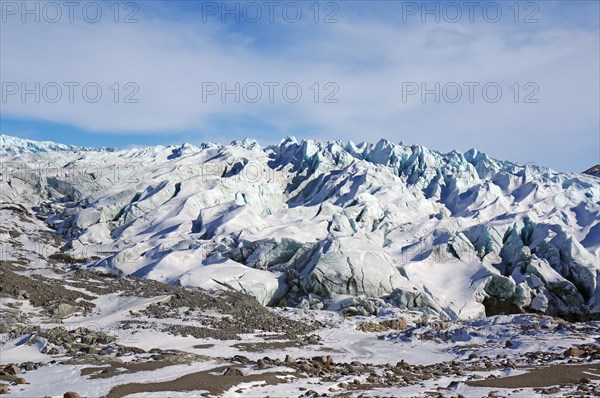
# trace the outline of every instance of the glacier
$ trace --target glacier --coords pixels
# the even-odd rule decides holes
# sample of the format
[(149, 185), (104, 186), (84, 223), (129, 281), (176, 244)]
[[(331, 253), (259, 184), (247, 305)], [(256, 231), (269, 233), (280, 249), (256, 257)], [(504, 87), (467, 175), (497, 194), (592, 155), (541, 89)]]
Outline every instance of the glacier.
[[(342, 309), (370, 315), (394, 306), (418, 309), (452, 319), (469, 320), (497, 314), (534, 312), (578, 320), (600, 317), (600, 179), (592, 175), (556, 172), (546, 167), (496, 160), (477, 150), (443, 153), (420, 146), (381, 140), (374, 144), (287, 138), (276, 145), (264, 146), (253, 140), (235, 141), (228, 145), (205, 143), (123, 149), (81, 147), (0, 136), (1, 185), (0, 199), (2, 206), (18, 206), (42, 221), (62, 239), (48, 253), (65, 253), (76, 266), (101, 272), (153, 279), (164, 283), (211, 290), (236, 290), (255, 296), (263, 305)], [(8, 232), (3, 230), (2, 242), (9, 242)], [(23, 222), (16, 216), (7, 223)]]

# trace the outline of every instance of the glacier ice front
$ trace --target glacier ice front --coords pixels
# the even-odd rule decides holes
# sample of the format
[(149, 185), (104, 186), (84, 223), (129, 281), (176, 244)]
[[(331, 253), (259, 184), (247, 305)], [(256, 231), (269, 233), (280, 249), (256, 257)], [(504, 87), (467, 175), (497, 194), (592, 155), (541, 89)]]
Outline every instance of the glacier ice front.
[[(474, 149), (463, 154), (455, 151), (445, 154), (419, 146), (408, 146), (381, 139), (377, 144), (289, 139), (263, 149), (255, 140), (236, 141), (230, 145), (202, 144), (127, 149), (85, 148), (1, 136), (0, 158), (4, 164), (19, 164), (24, 167), (3, 169), (1, 199), (37, 214), (67, 240), (62, 249), (91, 269), (155, 279), (192, 288), (237, 290), (254, 296), (264, 305), (288, 305), (314, 308), (335, 307), (344, 297), (354, 297), (347, 308), (372, 314), (388, 306), (418, 308), (458, 320), (509, 312), (539, 312), (576, 319), (597, 317), (600, 311), (600, 179), (591, 175), (559, 173), (546, 168), (495, 160)], [(32, 165), (51, 164), (53, 173), (38, 173)]]

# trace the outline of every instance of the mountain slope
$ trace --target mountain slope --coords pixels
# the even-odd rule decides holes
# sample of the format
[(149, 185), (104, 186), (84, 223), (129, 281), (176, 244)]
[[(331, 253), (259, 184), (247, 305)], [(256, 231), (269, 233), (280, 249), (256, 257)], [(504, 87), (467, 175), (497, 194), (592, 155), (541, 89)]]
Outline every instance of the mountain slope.
[(585, 174), (592, 175), (590, 176), (600, 177), (600, 165), (595, 165), (584, 171), (582, 172)]
[(125, 150), (69, 150), (45, 143), (43, 152), (12, 149), (9, 138), (3, 138), (7, 144), (3, 155), (1, 202), (18, 204), (44, 219), (67, 242), (60, 249), (92, 269), (142, 277), (190, 287), (239, 290), (253, 295), (266, 305), (282, 304), (311, 308), (339, 308), (367, 314), (388, 306), (418, 308), (455, 319), (469, 319), (497, 313), (530, 311), (575, 318), (596, 317), (600, 310), (600, 192), (596, 178), (579, 174), (558, 173), (546, 168), (495, 160), (477, 151), (441, 153), (419, 146), (407, 146), (382, 140), (375, 144), (286, 139), (279, 144), (263, 148), (253, 140), (236, 141), (226, 146), (212, 144), (150, 147)]

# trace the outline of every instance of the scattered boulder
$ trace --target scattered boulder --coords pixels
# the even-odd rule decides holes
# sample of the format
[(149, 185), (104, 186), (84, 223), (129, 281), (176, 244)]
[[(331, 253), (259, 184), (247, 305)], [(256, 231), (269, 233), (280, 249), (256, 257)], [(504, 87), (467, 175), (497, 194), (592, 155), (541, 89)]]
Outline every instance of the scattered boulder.
[(0, 374), (0, 380), (9, 382), (10, 383), (14, 383), (19, 377), (15, 375), (8, 374), (4, 372), (1, 372), (5, 374)]
[(576, 347), (572, 347), (568, 349), (564, 352), (564, 356), (577, 357), (584, 355), (585, 353), (584, 351)]
[(9, 365), (4, 368), (4, 372), (6, 372), (6, 374), (13, 375), (19, 374), (21, 373), (19, 367), (13, 364), (12, 364), (10, 365)]
[(230, 360), (244, 364), (248, 364), (250, 362), (249, 358), (246, 357), (241, 355), (236, 355)]
[(256, 364), (255, 369), (262, 370), (260, 369), (264, 369), (268, 367), (267, 363), (264, 360), (260, 359), (259, 359)]
[(447, 389), (451, 390), (455, 390), (459, 387), (460, 383), (461, 382), (456, 381), (452, 381), (447, 387)]
[(81, 310), (81, 307), (76, 306), (64, 303), (61, 303), (54, 309), (52, 315), (56, 318), (63, 318), (67, 317), (80, 310)]
[(373, 301), (365, 297), (350, 297), (339, 303), (344, 310), (344, 314), (348, 316), (366, 316), (377, 315), (378, 309)]
[(392, 330), (403, 330), (407, 328), (408, 326), (406, 320), (402, 318), (396, 318), (392, 319), (387, 319), (379, 323), (387, 327)]
[(406, 360), (402, 360), (396, 364), (396, 367), (403, 370), (410, 370), (410, 364), (405, 361)]
[(317, 356), (312, 358), (314, 362), (316, 362), (321, 363), (325, 365), (329, 365), (333, 364), (333, 360), (331, 356), (329, 355), (325, 356)]
[(225, 376), (231, 376), (244, 377), (245, 375), (243, 371), (239, 368), (235, 367), (228, 367), (223, 374)]
[(288, 355), (287, 354), (284, 360), (284, 363), (289, 365), (293, 365), (296, 364), (296, 361)]
[(63, 396), (63, 398), (81, 398), (79, 394), (77, 392), (69, 391), (70, 392), (66, 392)]
[(396, 318), (394, 319), (387, 319), (379, 322), (375, 322), (369, 321), (360, 323), (357, 325), (357, 329), (366, 332), (384, 332), (390, 330), (405, 330), (408, 326), (406, 322), (403, 318)]

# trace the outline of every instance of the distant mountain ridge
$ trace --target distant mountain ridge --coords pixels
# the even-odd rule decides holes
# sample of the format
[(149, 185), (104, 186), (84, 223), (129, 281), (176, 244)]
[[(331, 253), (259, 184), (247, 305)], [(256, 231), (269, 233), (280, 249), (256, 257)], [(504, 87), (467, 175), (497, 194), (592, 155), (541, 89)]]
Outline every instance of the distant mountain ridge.
[(5, 135), (0, 135), (0, 155), (8, 156), (29, 153), (34, 153), (60, 151), (69, 151), (73, 152), (80, 151), (107, 151), (112, 152), (118, 150), (114, 148), (96, 147), (83, 147), (57, 143), (50, 141), (37, 141)]

